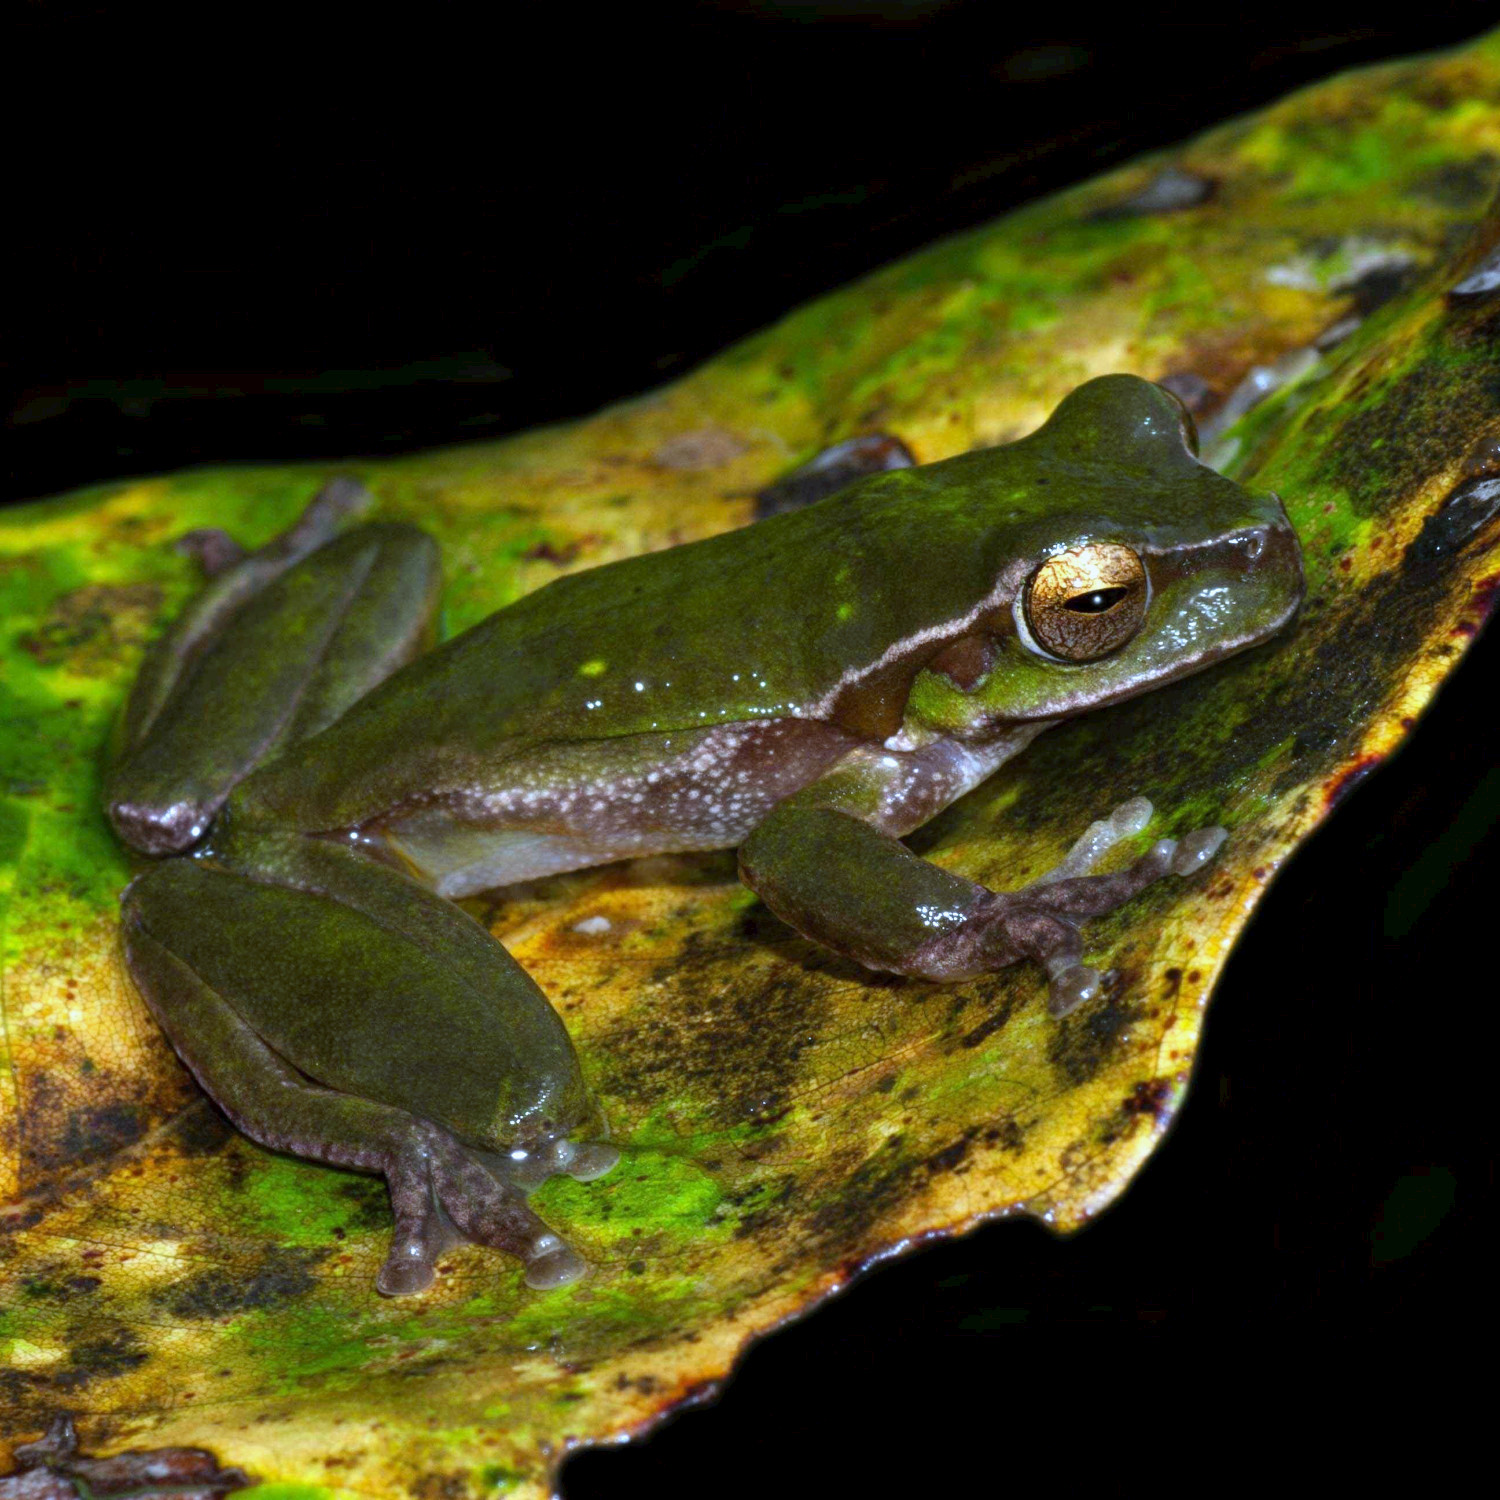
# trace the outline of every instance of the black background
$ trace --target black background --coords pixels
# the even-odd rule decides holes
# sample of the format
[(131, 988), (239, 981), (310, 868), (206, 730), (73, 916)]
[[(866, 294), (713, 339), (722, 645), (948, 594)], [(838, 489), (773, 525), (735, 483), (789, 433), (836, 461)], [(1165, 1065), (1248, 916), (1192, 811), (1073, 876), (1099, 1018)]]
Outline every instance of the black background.
[[(190, 462), (332, 456), (471, 440), (578, 414), (662, 382), (797, 303), (921, 245), (1348, 66), (1459, 42), (1500, 19), (1495, 5), (1430, 3), (1404, 15), (1311, 3), (1212, 20), (1136, 5), (1109, 20), (992, 4), (497, 7), (482, 26), (457, 7), (201, 10), (37, 3), (14, 8), (4, 353), (6, 500)], [(779, 1493), (947, 1484), (979, 1457), (993, 1486), (1041, 1460), (1061, 1483), (1164, 1462), (1174, 1423), (1214, 1416), (1236, 1455), (1273, 1446), (1305, 1383), (1415, 1397), (1442, 1367), (1347, 1360), (1356, 1339), (1463, 1329), (1494, 1303), (1481, 1267), (1494, 1187), (1487, 1096), (1495, 986), (1486, 955), (1500, 811), (1489, 702), (1500, 656), (1495, 636), (1480, 640), (1400, 757), (1356, 793), (1280, 878), (1224, 973), (1182, 1120), (1119, 1206), (1070, 1242), (1023, 1223), (1003, 1224), (890, 1265), (751, 1354), (716, 1407), (684, 1416), (634, 1450), (588, 1454), (566, 1468), (567, 1495)], [(1290, 1355), (1309, 1336), (1344, 1352), (1335, 1364)]]

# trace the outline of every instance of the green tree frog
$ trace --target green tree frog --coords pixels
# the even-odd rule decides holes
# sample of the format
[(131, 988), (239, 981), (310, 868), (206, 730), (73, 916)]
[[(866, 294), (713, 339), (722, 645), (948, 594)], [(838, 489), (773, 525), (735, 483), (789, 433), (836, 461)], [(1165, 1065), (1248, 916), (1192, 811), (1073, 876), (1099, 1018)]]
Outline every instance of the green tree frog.
[(1298, 541), (1276, 496), (1256, 497), (1197, 461), (1191, 423), (1175, 398), (1141, 378), (1113, 374), (1078, 387), (1032, 436), (930, 465), (876, 474), (820, 502), (740, 530), (560, 578), (432, 650), (440, 578), (435, 544), (419, 529), (385, 522), (343, 527), (351, 486), (327, 488), (290, 532), (249, 555), (215, 533), (209, 583), (148, 656), (127, 703), (105, 797), (112, 826), (135, 851), (166, 858), (133, 881), (122, 901), (126, 961), (137, 987), (190, 1069), (239, 1130), (268, 1147), (386, 1176), (396, 1228), (377, 1286), (387, 1295), (422, 1290), (455, 1235), (520, 1256), (532, 1287), (559, 1286), (582, 1273), (582, 1259), (527, 1206), (526, 1190), (553, 1171), (595, 1177), (615, 1162), (565, 1028), (536, 983), (452, 897), (646, 853), (737, 848), (742, 879), (793, 929), (869, 967), (939, 981), (975, 976), (1029, 957), (1045, 967), (1054, 1015), (1097, 998), (1099, 975), (1082, 962), (1081, 921), (1114, 908), (1166, 873), (1189, 874), (1214, 854), (1222, 829), (1161, 840), (1126, 870), (1089, 873), (1100, 854), (1151, 816), (1139, 797), (1090, 829), (1060, 866), (1022, 890), (999, 894), (924, 861), (899, 842), (1055, 722), (1140, 694), (1265, 640), (1292, 618), (1304, 590)]

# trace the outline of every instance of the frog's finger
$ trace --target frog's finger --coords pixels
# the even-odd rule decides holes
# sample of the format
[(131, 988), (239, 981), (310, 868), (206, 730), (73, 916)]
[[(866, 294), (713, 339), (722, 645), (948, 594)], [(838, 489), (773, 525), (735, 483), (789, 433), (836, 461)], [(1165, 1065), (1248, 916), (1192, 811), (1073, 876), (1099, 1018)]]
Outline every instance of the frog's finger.
[(388, 1296), (424, 1291), (433, 1281), (436, 1259), (459, 1238), (502, 1251), (525, 1262), (527, 1285), (544, 1290), (577, 1280), (587, 1270), (584, 1261), (527, 1206), (524, 1191), (500, 1172), (486, 1167), (452, 1135), (426, 1121), (414, 1121), (386, 1170), (396, 1224), (389, 1253), (377, 1279), (377, 1290)]
[(1227, 837), (1225, 829), (1215, 827), (1197, 830), (1179, 841), (1170, 838), (1157, 841), (1148, 852), (1125, 869), (1107, 874), (1093, 874), (1057, 880), (1043, 879), (1005, 898), (1010, 902), (1024, 905), (1063, 919), (1076, 921), (1110, 912), (1170, 872), (1183, 877), (1195, 873), (1209, 861)]
[(562, 1170), (577, 1181), (590, 1182), (608, 1174), (619, 1162), (621, 1153), (618, 1148), (599, 1142), (588, 1142), (575, 1146), (573, 1154)]
[(588, 1140), (577, 1142), (559, 1135), (543, 1141), (530, 1149), (516, 1147), (501, 1154), (478, 1150), (472, 1153), (492, 1171), (507, 1181), (528, 1192), (540, 1186), (553, 1176), (563, 1174), (580, 1181), (592, 1181), (607, 1174), (619, 1163), (621, 1152), (604, 1141)]
[(377, 1277), (377, 1290), (387, 1296), (407, 1295), (425, 1290), (434, 1278), (436, 1260), (462, 1236), (435, 1200), (427, 1164), (422, 1123), (413, 1121), (411, 1138), (406, 1148), (397, 1152), (385, 1171), (395, 1220), (388, 1256)]
[(1102, 988), (1102, 977), (1097, 969), (1078, 963), (1049, 968), (1049, 1014), (1055, 1018), (1062, 1018), (1080, 1006), (1097, 998)]
[(1075, 842), (1063, 860), (1032, 882), (1032, 888), (1089, 873), (1104, 855), (1119, 842), (1143, 830), (1149, 822), (1153, 813), (1152, 803), (1144, 797), (1135, 797), (1115, 808), (1109, 816), (1094, 823)]

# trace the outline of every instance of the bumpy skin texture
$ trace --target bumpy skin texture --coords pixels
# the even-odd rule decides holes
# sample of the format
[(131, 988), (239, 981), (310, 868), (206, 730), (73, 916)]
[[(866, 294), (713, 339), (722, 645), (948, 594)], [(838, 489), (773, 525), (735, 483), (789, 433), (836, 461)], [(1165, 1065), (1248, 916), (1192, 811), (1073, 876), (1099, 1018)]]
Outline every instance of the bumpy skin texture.
[[(582, 1264), (523, 1204), (524, 1187), (553, 1167), (589, 1178), (612, 1164), (609, 1149), (568, 1140), (599, 1128), (561, 1020), (508, 953), (443, 897), (650, 851), (740, 847), (743, 878), (793, 927), (869, 966), (943, 981), (1034, 957), (1048, 969), (1055, 1014), (1096, 996), (1099, 976), (1083, 965), (1079, 925), (1169, 872), (1189, 874), (1217, 848), (1218, 830), (1160, 842), (1125, 872), (1091, 875), (1092, 863), (1151, 816), (1140, 798), (1089, 831), (1057, 872), (1005, 896), (935, 869), (898, 842), (1059, 718), (1132, 696), (1264, 639), (1291, 618), (1303, 586), (1296, 540), (1275, 497), (1256, 499), (1195, 461), (1189, 426), (1173, 397), (1131, 376), (1081, 386), (1030, 439), (930, 466), (876, 475), (821, 503), (739, 532), (560, 579), (424, 657), (438, 594), (435, 549), (412, 528), (370, 524), (333, 537), (349, 497), (324, 496), (290, 535), (251, 556), (212, 546), (222, 569), (143, 673), (108, 787), (109, 812), (121, 837), (146, 854), (198, 853), (141, 877), (125, 897), (126, 954), (137, 983), (194, 1073), (246, 1133), (270, 1146), (387, 1176), (398, 1228), (380, 1289), (418, 1290), (454, 1232), (523, 1256), (534, 1286), (572, 1279)], [(1090, 640), (1126, 619), (1117, 647), (1091, 661), (1060, 661), (1038, 645), (1028, 622), (1028, 582), (1050, 557), (1094, 548), (1131, 558), (1137, 589), (1114, 616), (1117, 589), (1075, 599)]]

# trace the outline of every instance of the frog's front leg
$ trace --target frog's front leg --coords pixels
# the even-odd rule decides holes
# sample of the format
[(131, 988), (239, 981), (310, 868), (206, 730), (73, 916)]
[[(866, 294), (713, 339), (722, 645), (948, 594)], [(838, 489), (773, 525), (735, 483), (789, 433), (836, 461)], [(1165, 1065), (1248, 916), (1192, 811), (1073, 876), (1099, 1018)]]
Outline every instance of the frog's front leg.
[[(891, 787), (881, 785), (880, 756), (845, 767), (777, 807), (740, 849), (741, 876), (780, 917), (802, 934), (871, 968), (939, 981), (967, 979), (1030, 957), (1043, 965), (1049, 977), (1049, 1010), (1059, 1017), (1099, 994), (1100, 974), (1084, 964), (1080, 923), (1119, 906), (1168, 873), (1188, 875), (1210, 860), (1226, 836), (1221, 828), (1200, 829), (1179, 841), (1163, 839), (1125, 870), (1101, 875), (1088, 872), (1112, 845), (1144, 829), (1152, 810), (1145, 798), (1132, 799), (1089, 829), (1057, 867), (1016, 892), (995, 892), (922, 860), (899, 842), (900, 822), (891, 827)], [(894, 780), (905, 767), (886, 772)]]

